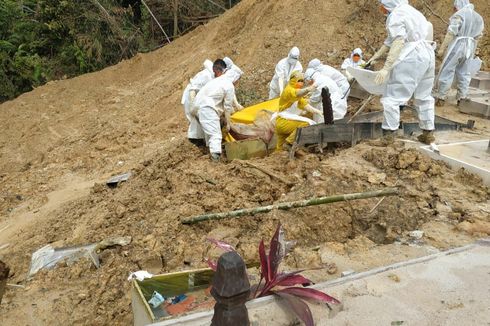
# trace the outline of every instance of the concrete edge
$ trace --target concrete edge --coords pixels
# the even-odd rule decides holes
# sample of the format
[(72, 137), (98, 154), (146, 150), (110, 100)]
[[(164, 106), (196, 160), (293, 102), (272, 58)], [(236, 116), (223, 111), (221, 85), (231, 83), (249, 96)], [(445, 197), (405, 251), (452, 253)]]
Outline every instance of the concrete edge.
[[(351, 275), (346, 277), (340, 278), (325, 282), (316, 284), (310, 287), (318, 290), (328, 288), (382, 273), (391, 270), (396, 270), (400, 268), (430, 261), (442, 257), (456, 254), (467, 251), (476, 247), (483, 246), (485, 247), (490, 246), (490, 237), (477, 240), (477, 241), (471, 244), (430, 255), (390, 265)], [(157, 326), (183, 325), (188, 322), (196, 322), (208, 320), (212, 318), (214, 311), (201, 312), (178, 318), (155, 323), (150, 325)], [(269, 296), (249, 301), (246, 305), (249, 311), (277, 300), (276, 296)]]

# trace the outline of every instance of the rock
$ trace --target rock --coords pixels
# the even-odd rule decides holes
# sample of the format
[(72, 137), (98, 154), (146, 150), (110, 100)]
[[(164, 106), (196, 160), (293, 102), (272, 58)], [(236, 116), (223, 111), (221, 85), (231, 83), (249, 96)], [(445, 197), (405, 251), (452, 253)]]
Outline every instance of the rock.
[(368, 182), (372, 183), (370, 184), (374, 184), (378, 185), (384, 182), (386, 178), (386, 174), (384, 173), (378, 173), (374, 174), (370, 174), (368, 177)]
[(325, 268), (327, 272), (329, 275), (333, 275), (337, 273), (338, 272), (338, 268), (336, 264), (334, 263), (329, 263), (325, 265)]
[(416, 230), (414, 231), (409, 232), (409, 237), (416, 240), (420, 240), (424, 235), (424, 231)]

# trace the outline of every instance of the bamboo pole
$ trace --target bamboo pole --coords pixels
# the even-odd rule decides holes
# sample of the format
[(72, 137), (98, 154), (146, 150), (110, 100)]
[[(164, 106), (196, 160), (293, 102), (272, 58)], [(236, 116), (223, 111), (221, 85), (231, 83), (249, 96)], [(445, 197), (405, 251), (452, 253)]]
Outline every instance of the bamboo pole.
[(398, 195), (398, 188), (386, 188), (384, 189), (375, 191), (359, 193), (348, 194), (329, 196), (291, 202), (287, 202), (271, 205), (260, 207), (252, 208), (220, 213), (214, 213), (196, 216), (184, 220), (180, 223), (188, 225), (210, 220), (219, 220), (221, 219), (266, 213), (276, 209), (287, 210), (295, 208), (327, 204), (343, 201), (346, 201), (378, 197)]
[(144, 0), (141, 0), (141, 1), (148, 11), (162, 32), (166, 38), (168, 42), (168, 43), (172, 43), (171, 42), (167, 34), (157, 19), (154, 15), (152, 11), (151, 11), (149, 7)]

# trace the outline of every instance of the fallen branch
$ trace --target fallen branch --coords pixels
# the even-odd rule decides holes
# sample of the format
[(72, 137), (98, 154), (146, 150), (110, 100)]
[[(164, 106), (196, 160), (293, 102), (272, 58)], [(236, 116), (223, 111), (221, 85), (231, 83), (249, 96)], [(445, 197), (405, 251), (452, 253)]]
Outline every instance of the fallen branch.
[(424, 5), (431, 13), (433, 15), (438, 18), (447, 25), (449, 25), (449, 23), (439, 15), (433, 11), (433, 9), (423, 0), (421, 0)]
[(218, 220), (227, 218), (238, 217), (249, 215), (253, 215), (262, 213), (266, 213), (276, 209), (287, 210), (295, 208), (328, 204), (342, 201), (346, 201), (376, 197), (390, 196), (399, 194), (397, 188), (386, 188), (382, 190), (360, 193), (337, 195), (290, 202), (286, 202), (273, 205), (266, 206), (247, 209), (242, 209), (234, 211), (219, 213), (215, 213), (196, 216), (182, 221), (181, 223), (188, 225), (210, 220)]
[(168, 43), (172, 43), (171, 42), (167, 34), (149, 7), (144, 0), (141, 0), (141, 1), (148, 11), (153, 19), (156, 23), (166, 38), (166, 39)]
[(270, 171), (266, 169), (256, 165), (250, 162), (244, 161), (243, 161), (239, 163), (243, 163), (241, 164), (254, 168), (266, 174), (272, 178), (276, 179), (289, 186), (295, 185), (294, 184), (294, 183), (287, 180)]

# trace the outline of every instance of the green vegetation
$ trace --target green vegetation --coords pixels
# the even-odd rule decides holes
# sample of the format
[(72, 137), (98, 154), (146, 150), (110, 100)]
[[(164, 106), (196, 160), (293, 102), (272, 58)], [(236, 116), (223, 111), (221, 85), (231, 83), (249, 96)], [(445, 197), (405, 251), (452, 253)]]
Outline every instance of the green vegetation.
[[(147, 52), (165, 44), (166, 38), (139, 0), (87, 0), (81, 1), (59, 0), (0, 0), (0, 102), (11, 99), (50, 80), (71, 77), (81, 74), (98, 70), (130, 57), (139, 52)], [(222, 12), (224, 8), (228, 8), (239, 1), (216, 0), (211, 2), (195, 0), (147, 0), (146, 2), (171, 39), (177, 37)]]

